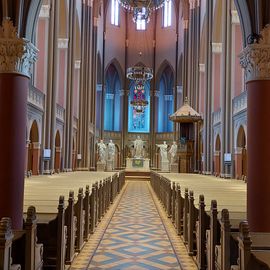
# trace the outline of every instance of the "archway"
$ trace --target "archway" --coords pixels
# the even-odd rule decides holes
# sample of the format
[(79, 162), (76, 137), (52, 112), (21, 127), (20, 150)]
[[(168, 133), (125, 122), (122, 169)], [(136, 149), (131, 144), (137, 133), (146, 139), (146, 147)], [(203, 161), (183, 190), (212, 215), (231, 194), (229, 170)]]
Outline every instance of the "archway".
[(59, 130), (57, 130), (55, 137), (55, 153), (54, 168), (55, 172), (59, 173), (60, 172), (61, 164), (61, 139)]
[(220, 157), (221, 143), (220, 137), (218, 134), (215, 141), (215, 145), (214, 160), (214, 172), (215, 176), (220, 176), (220, 159), (221, 161)]
[(104, 130), (111, 131), (121, 131), (122, 129), (122, 120), (123, 114), (121, 92), (122, 87), (121, 78), (119, 72), (114, 63), (111, 63), (106, 70), (105, 80), (106, 80), (105, 94), (105, 98), (104, 103), (105, 101), (104, 112)]
[(38, 126), (36, 120), (34, 120), (31, 126), (29, 140), (30, 140), (28, 150), (28, 162), (27, 171), (32, 171), (30, 172), (34, 175), (38, 175), (39, 174), (40, 154), (40, 150), (39, 135)]
[(173, 93), (174, 83), (174, 72), (171, 66), (166, 60), (161, 66), (158, 72), (157, 79), (157, 84), (158, 94), (156, 98), (156, 106), (159, 110), (156, 110), (156, 132), (173, 132), (173, 122), (169, 120), (169, 116), (174, 112), (174, 97)]
[(235, 176), (237, 179), (241, 179), (245, 180), (247, 175), (247, 156), (246, 139), (246, 135), (243, 126), (240, 126), (237, 136), (237, 143), (235, 151)]

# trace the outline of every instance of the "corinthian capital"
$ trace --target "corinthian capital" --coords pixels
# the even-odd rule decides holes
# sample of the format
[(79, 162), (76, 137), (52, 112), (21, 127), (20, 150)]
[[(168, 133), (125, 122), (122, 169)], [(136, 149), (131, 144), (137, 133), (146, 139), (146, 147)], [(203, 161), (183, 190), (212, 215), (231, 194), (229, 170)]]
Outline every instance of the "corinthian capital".
[(28, 40), (23, 38), (19, 38), (17, 34), (16, 28), (14, 26), (12, 22), (9, 18), (4, 18), (2, 24), (0, 27), (0, 73), (17, 73), (31, 78), (32, 68), (32, 64), (36, 61), (37, 57), (37, 53), (38, 51), (36, 47)]
[(249, 45), (243, 50), (239, 56), (240, 58), (240, 63), (245, 72), (246, 81), (261, 80), (270, 80), (270, 64), (269, 66), (270, 60), (270, 25), (267, 25), (261, 32), (261, 38), (258, 43), (254, 43)]

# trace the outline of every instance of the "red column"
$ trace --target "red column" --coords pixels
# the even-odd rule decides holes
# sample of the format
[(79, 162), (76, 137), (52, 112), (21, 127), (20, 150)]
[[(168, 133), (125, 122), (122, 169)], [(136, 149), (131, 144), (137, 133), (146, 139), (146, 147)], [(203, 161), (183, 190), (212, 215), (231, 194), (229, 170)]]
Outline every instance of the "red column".
[[(257, 43), (251, 44), (244, 49), (240, 55), (240, 63), (245, 70), (245, 74), (247, 90), (247, 148), (248, 152), (247, 161), (247, 216), (251, 232), (270, 232), (270, 162), (270, 127), (268, 123), (270, 118), (269, 102), (270, 98), (270, 74), (269, 70), (270, 54), (270, 26), (266, 25), (260, 34), (260, 38)], [(247, 157), (244, 154), (244, 159)]]
[(0, 124), (1, 128), (0, 137), (0, 148), (1, 152), (0, 159), (0, 218), (6, 216), (12, 218), (12, 225), (14, 229), (18, 229), (22, 228), (23, 218), (23, 207), (24, 185), (25, 154), (26, 132), (26, 111), (27, 91), (29, 83), (29, 78), (16, 74), (1, 73), (0, 76)]
[(247, 147), (249, 152), (248, 156), (247, 201), (247, 211), (250, 230), (256, 232), (270, 232), (270, 154), (270, 127), (268, 123), (270, 118), (269, 99), (270, 101), (270, 80), (263, 80), (259, 81), (251, 81), (247, 83), (248, 99), (248, 126)]

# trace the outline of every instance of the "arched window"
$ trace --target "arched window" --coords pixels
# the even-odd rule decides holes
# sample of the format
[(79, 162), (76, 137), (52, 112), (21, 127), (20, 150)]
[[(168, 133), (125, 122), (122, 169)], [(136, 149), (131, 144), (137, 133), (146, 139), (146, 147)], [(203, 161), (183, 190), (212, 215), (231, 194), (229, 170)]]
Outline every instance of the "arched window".
[(163, 27), (167, 27), (171, 26), (172, 22), (172, 1), (170, 0), (166, 0), (164, 4), (163, 13)]
[(104, 130), (111, 131), (120, 131), (122, 127), (121, 126), (122, 121), (121, 120), (121, 112), (122, 108), (121, 101), (121, 94), (120, 96), (121, 89), (121, 85), (119, 75), (114, 65), (112, 64), (111, 64), (108, 69), (106, 73), (105, 97), (105, 101), (104, 122)]
[(111, 24), (117, 26), (119, 26), (119, 4), (118, 0), (112, 0), (111, 3)]
[(173, 88), (174, 78), (172, 69), (168, 66), (167, 66), (162, 73), (159, 83), (158, 92), (157, 113), (157, 132), (172, 132), (173, 130), (173, 125), (172, 121), (169, 120), (169, 116), (174, 113), (174, 103)]

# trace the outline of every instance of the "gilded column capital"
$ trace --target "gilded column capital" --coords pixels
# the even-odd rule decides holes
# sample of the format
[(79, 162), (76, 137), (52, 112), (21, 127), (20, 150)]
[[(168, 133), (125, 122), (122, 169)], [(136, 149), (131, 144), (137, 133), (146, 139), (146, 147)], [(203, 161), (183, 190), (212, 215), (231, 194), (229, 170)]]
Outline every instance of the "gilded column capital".
[(15, 73), (23, 75), (30, 78), (32, 73), (32, 64), (37, 60), (37, 56), (38, 50), (29, 40), (22, 38), (18, 38), (16, 29), (14, 26), (12, 21), (8, 18), (4, 18), (2, 24), (0, 27), (0, 73)]
[(242, 67), (245, 71), (245, 77), (247, 82), (257, 80), (270, 80), (270, 25), (267, 25), (261, 32), (261, 38), (254, 41), (259, 43), (249, 44), (239, 55), (240, 59), (240, 63)]

